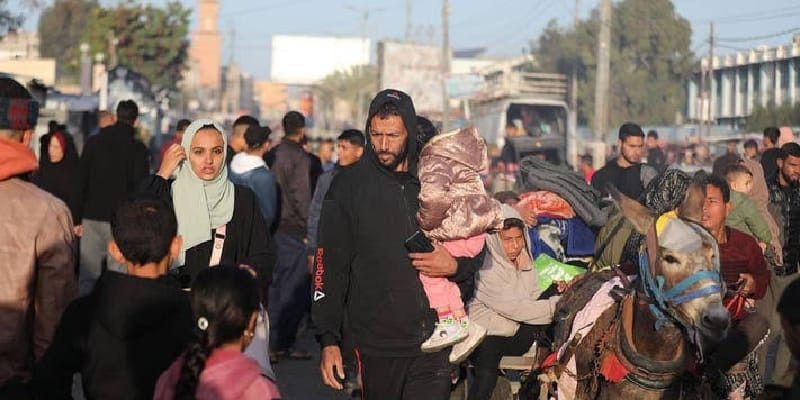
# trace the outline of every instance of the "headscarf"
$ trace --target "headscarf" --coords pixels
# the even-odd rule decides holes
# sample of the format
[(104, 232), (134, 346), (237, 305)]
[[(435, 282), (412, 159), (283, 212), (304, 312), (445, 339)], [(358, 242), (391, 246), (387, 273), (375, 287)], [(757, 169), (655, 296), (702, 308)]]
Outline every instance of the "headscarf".
[[(484, 269), (491, 265), (495, 265), (514, 270), (530, 270), (533, 266), (533, 261), (530, 254), (531, 245), (529, 236), (527, 231), (523, 230), (523, 236), (525, 244), (525, 248), (521, 252), (519, 256), (521, 258), (517, 261), (518, 266), (508, 258), (502, 245), (501, 239), (499, 235), (499, 230), (487, 236), (486, 243), (489, 253), (484, 262)], [(510, 206), (503, 204), (501, 209), (504, 220), (513, 218), (522, 221), (522, 218), (516, 210)]]
[(201, 128), (208, 126), (212, 126), (219, 131), (223, 141), (223, 164), (219, 173), (213, 180), (207, 181), (202, 180), (195, 174), (187, 160), (181, 163), (178, 168), (177, 177), (172, 184), (172, 197), (178, 223), (178, 233), (182, 238), (183, 242), (178, 260), (179, 264), (184, 264), (186, 250), (211, 239), (211, 231), (228, 223), (233, 216), (234, 204), (234, 185), (228, 179), (226, 162), (227, 140), (221, 125), (211, 119), (198, 119), (191, 123), (187, 128), (180, 144), (186, 152), (188, 158), (191, 153), (191, 144), (194, 137)]
[[(64, 201), (69, 207), (74, 219), (77, 223), (78, 196), (80, 173), (79, 157), (71, 135), (60, 130), (56, 130), (43, 136), (40, 140), (40, 151), (39, 168), (33, 176), (33, 180), (39, 187)], [(53, 139), (58, 141), (62, 148), (63, 154), (61, 161), (54, 163), (50, 160), (49, 146)]]

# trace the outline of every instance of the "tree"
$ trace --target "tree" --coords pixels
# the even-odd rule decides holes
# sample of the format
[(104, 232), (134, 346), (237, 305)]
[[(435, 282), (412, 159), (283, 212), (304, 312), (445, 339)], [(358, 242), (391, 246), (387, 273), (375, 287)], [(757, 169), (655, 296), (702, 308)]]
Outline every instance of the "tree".
[(358, 114), (368, 109), (371, 98), (378, 89), (378, 82), (377, 69), (372, 65), (357, 65), (346, 71), (336, 71), (323, 78), (319, 86), (322, 90), (322, 96), (331, 106), (336, 101), (342, 101), (350, 105), (351, 115), (350, 114), (351, 121), (362, 121), (366, 118)]
[(761, 132), (765, 127), (772, 126), (796, 126), (800, 125), (800, 103), (794, 105), (784, 104), (777, 107), (773, 102), (769, 102), (766, 106), (756, 105), (750, 115), (746, 120), (745, 129), (751, 132)]
[(0, 39), (11, 29), (15, 29), (19, 27), (24, 20), (24, 16), (22, 14), (16, 15), (8, 10), (7, 0), (0, 0)]
[(96, 0), (56, 0), (53, 5), (43, 10), (38, 23), (38, 32), (40, 40), (40, 52), (43, 57), (50, 57), (55, 59), (61, 76), (69, 80), (77, 80), (79, 74), (80, 58), (79, 46), (87, 26), (89, 17), (93, 10), (99, 7)]
[[(108, 62), (127, 66), (147, 78), (156, 92), (165, 89), (172, 93), (176, 92), (186, 66), (189, 45), (188, 36), (190, 10), (183, 7), (179, 1), (169, 1), (163, 8), (140, 4), (132, 0), (117, 4), (114, 8), (96, 8), (91, 11), (88, 24), (82, 40), (90, 45), (90, 54), (100, 52), (106, 54)], [(113, 55), (110, 50), (112, 44), (114, 48)]]
[[(691, 23), (677, 14), (671, 0), (623, 0), (613, 6), (610, 49), (611, 68), (609, 121), (613, 127), (629, 120), (642, 124), (673, 124), (676, 111), (682, 110), (685, 101), (684, 85), (692, 70), (693, 55), (690, 49), (691, 35)], [(533, 46), (542, 69), (569, 74), (576, 62), (578, 67), (578, 123), (585, 124), (593, 120), (597, 38), (599, 33), (599, 12), (596, 8), (588, 20), (580, 21), (575, 28), (561, 28), (552, 20)]]

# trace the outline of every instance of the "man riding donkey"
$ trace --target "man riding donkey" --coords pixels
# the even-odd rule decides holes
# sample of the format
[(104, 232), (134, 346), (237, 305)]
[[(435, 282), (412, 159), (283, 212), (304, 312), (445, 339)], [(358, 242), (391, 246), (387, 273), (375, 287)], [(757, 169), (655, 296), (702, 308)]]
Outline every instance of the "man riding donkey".
[[(644, 203), (656, 204), (657, 213), (613, 190), (618, 207), (636, 234), (643, 238), (636, 261), (628, 273), (639, 276), (633, 282), (616, 268), (587, 276), (566, 292), (556, 309), (554, 347), (558, 360), (542, 379), (557, 381), (559, 398), (655, 398), (662, 399), (700, 396), (706, 385), (700, 386), (696, 383), (716, 379), (711, 371), (723, 372), (752, 352), (766, 332), (755, 328), (767, 326), (759, 323), (757, 314), (749, 314), (737, 323), (726, 338), (730, 322), (729, 313), (723, 305), (723, 278), (731, 286), (738, 282), (739, 294), (752, 297), (764, 292), (753, 282), (758, 282), (763, 274), (759, 269), (738, 271), (725, 267), (732, 255), (725, 250), (721, 254), (717, 238), (702, 225), (708, 218), (707, 194), (717, 188), (704, 175), (691, 178), (677, 170), (658, 177), (648, 187)], [(738, 386), (749, 394), (759, 389), (757, 385)], [(671, 191), (654, 195), (668, 180)], [(587, 316), (591, 308), (600, 310), (599, 315)], [(585, 302), (588, 293), (590, 307), (579, 309)], [(735, 379), (726, 379), (727, 388), (736, 383)]]

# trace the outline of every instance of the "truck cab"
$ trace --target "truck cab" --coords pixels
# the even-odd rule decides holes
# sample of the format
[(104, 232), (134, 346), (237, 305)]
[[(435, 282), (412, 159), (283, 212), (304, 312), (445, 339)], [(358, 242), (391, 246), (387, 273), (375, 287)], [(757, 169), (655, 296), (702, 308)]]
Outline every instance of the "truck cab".
[(565, 75), (515, 72), (507, 76), (499, 76), (494, 83), (491, 75), (487, 75), (487, 91), (469, 101), (470, 119), (487, 142), (502, 149), (501, 158), (505, 163), (516, 164), (525, 156), (536, 155), (554, 164), (562, 165), (567, 163), (567, 142), (568, 132), (567, 79)]

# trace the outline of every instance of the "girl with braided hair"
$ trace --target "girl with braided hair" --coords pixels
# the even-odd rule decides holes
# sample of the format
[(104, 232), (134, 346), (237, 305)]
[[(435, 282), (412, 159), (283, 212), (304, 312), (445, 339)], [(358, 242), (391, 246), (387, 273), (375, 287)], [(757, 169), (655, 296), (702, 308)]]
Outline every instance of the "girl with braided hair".
[(184, 354), (175, 361), (161, 376), (156, 386), (154, 400), (170, 400), (197, 399), (201, 400), (256, 399), (279, 399), (280, 395), (275, 383), (262, 376), (259, 364), (241, 353), (249, 344), (254, 334), (259, 307), (259, 290), (253, 271), (245, 267), (220, 266), (207, 269), (199, 273), (192, 287), (192, 307), (197, 323), (197, 337)]

